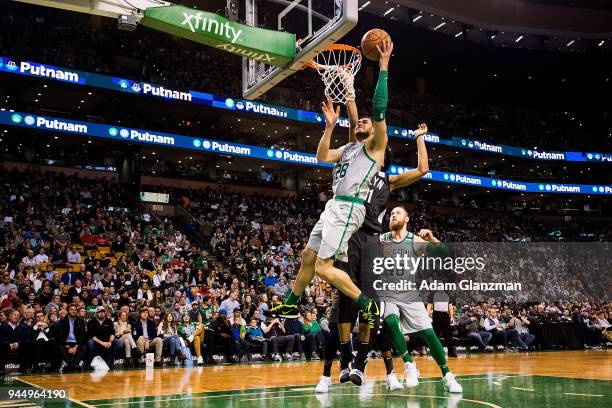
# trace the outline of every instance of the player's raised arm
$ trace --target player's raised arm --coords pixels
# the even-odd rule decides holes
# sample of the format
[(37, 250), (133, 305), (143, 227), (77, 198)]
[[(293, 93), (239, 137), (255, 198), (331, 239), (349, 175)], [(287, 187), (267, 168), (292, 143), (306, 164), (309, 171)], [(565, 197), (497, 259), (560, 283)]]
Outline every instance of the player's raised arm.
[(423, 123), (418, 126), (418, 129), (413, 132), (416, 138), (418, 157), (418, 164), (416, 169), (410, 170), (399, 175), (389, 177), (390, 187), (391, 191), (410, 185), (426, 175), (429, 170), (428, 159), (428, 155), (424, 139), (426, 132), (427, 134), (428, 129), (426, 124)]
[(322, 110), (326, 123), (326, 127), (324, 133), (319, 142), (316, 155), (318, 161), (332, 164), (338, 162), (342, 155), (343, 149), (330, 149), (330, 139), (339, 117), (340, 110), (340, 106), (334, 107), (330, 98), (327, 98), (327, 101), (322, 103)]
[(420, 255), (425, 254), (429, 256), (442, 257), (449, 255), (450, 251), (446, 245), (433, 235), (432, 231), (428, 229), (421, 229), (414, 237), (413, 243), (414, 247), (416, 253)]
[(357, 141), (356, 132), (356, 128), (358, 121), (358, 109), (353, 95), (353, 99), (348, 99), (346, 103), (347, 110), (349, 122), (349, 143)]
[(388, 65), (393, 49), (393, 43), (389, 40), (385, 40), (381, 46), (376, 46), (379, 53), (379, 76), (374, 95), (373, 102), (373, 111), (374, 131), (373, 146), (374, 150), (381, 150), (386, 148), (388, 139), (386, 121), (386, 113), (388, 101)]

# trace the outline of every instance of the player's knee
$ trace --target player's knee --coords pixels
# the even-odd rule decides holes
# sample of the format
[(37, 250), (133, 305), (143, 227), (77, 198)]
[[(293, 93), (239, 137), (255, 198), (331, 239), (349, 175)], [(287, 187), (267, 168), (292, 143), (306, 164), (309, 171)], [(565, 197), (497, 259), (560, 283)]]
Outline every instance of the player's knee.
[(315, 265), (315, 271), (318, 276), (322, 279), (328, 281), (329, 281), (329, 273), (332, 266), (333, 259), (329, 259), (325, 260), (320, 258), (316, 258)]
[(394, 314), (390, 314), (390, 315), (384, 318), (384, 323), (388, 326), (392, 328), (396, 328), (400, 324), (399, 317)]
[(305, 266), (312, 267), (315, 265), (317, 258), (317, 253), (313, 250), (309, 248), (306, 248), (303, 253), (302, 260), (302, 265)]

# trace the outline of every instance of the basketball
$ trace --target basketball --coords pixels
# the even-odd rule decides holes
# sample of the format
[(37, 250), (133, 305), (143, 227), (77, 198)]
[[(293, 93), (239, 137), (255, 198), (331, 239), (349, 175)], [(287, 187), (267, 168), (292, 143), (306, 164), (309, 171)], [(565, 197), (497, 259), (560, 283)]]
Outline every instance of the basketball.
[(361, 50), (363, 55), (370, 60), (374, 61), (378, 61), (379, 55), (376, 45), (381, 46), (384, 41), (390, 39), (389, 34), (385, 31), (381, 29), (372, 29), (365, 33), (361, 41)]

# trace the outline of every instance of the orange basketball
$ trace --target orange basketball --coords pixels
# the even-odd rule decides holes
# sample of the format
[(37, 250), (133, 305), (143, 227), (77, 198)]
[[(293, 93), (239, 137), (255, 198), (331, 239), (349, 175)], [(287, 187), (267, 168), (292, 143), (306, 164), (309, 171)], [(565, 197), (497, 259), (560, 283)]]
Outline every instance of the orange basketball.
[(361, 51), (364, 56), (369, 59), (373, 61), (378, 61), (379, 57), (378, 51), (376, 47), (377, 45), (380, 47), (384, 41), (390, 39), (389, 34), (385, 31), (381, 29), (372, 29), (365, 33), (361, 41)]

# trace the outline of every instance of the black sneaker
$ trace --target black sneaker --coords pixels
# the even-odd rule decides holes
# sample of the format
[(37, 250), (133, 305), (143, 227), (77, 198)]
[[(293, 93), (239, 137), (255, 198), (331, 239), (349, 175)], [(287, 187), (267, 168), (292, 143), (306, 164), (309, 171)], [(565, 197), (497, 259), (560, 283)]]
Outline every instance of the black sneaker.
[(360, 370), (356, 368), (353, 368), (350, 372), (349, 376), (352, 383), (358, 386), (362, 385), (364, 381), (364, 373)]
[(352, 365), (353, 364), (349, 364), (349, 367), (341, 370), (339, 377), (339, 382), (341, 383), (345, 383), (349, 381), (350, 381), (350, 376)]
[(368, 326), (372, 329), (378, 326), (380, 316), (380, 312), (379, 308), (377, 304), (374, 300), (371, 300), (368, 309), (361, 311), (361, 317), (363, 317), (368, 324)]
[(264, 311), (264, 316), (269, 317), (294, 318), (298, 318), (298, 309), (296, 305), (291, 305), (282, 303), (276, 306), (271, 309)]

